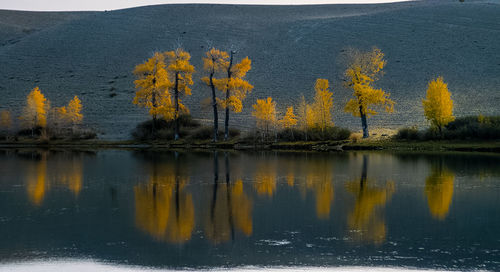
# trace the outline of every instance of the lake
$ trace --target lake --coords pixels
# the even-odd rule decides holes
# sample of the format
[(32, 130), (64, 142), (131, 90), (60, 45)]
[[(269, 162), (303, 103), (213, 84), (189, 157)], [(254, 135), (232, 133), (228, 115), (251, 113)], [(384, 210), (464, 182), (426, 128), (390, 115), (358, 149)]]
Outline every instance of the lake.
[(406, 153), (372, 152), (317, 153), (299, 152), (171, 151), (119, 150), (80, 151), (20, 149), (0, 149), (0, 270), (15, 264), (60, 262), (90, 262), (112, 266), (136, 268), (193, 269), (261, 267), (379, 267), (466, 270), (475, 269), (500, 270), (500, 155), (468, 153)]

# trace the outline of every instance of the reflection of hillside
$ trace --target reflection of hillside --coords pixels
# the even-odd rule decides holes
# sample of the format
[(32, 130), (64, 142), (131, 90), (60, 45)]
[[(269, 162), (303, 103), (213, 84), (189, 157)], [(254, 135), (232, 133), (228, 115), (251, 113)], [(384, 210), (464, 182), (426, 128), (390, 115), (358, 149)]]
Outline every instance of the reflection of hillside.
[(244, 193), (243, 183), (240, 179), (235, 182), (231, 182), (229, 162), (227, 154), (225, 154), (225, 167), (226, 171), (224, 184), (219, 182), (218, 167), (218, 162), (217, 151), (214, 154), (214, 180), (212, 194), (210, 201), (210, 211), (205, 226), (205, 232), (208, 239), (215, 243), (219, 243), (234, 239), (236, 229), (248, 236), (252, 234), (252, 202), (248, 196)]
[(150, 177), (148, 183), (138, 185), (134, 187), (135, 201), (135, 219), (137, 227), (158, 240), (174, 243), (182, 243), (191, 239), (192, 231), (194, 227), (194, 206), (191, 194), (186, 192), (185, 186), (188, 182), (188, 178), (180, 174), (178, 163), (160, 163), (152, 162), (152, 167)]
[(358, 180), (347, 182), (345, 186), (347, 191), (353, 194), (356, 198), (354, 207), (348, 216), (348, 227), (354, 234), (356, 239), (377, 244), (381, 243), (385, 240), (387, 232), (385, 222), (379, 211), (379, 209), (383, 208), (394, 192), (394, 182), (387, 182), (384, 187), (372, 185), (374, 182), (367, 178), (367, 157), (363, 156), (363, 168), (361, 177), (359, 181)]
[(26, 175), (27, 192), (30, 200), (34, 205), (41, 205), (46, 194), (51, 187), (58, 186), (66, 187), (77, 197), (83, 187), (83, 162), (80, 155), (71, 153), (52, 154), (48, 152), (41, 152), (31, 158), (30, 166)]
[(428, 205), (430, 213), (433, 217), (441, 220), (445, 218), (449, 211), (453, 195), (454, 187), (454, 180), (455, 176), (452, 172), (445, 170), (441, 169), (441, 167), (433, 167), (430, 174), (426, 180), (425, 193), (427, 197)]

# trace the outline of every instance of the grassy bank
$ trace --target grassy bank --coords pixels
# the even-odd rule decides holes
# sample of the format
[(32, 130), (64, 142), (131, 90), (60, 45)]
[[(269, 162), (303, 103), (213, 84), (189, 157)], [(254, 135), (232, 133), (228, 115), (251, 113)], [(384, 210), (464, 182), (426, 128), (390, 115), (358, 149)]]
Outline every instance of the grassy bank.
[(500, 141), (479, 142), (475, 141), (406, 141), (387, 139), (352, 141), (316, 141), (255, 143), (242, 141), (238, 139), (229, 141), (214, 143), (209, 140), (193, 140), (189, 141), (185, 140), (171, 141), (138, 141), (132, 140), (116, 141), (94, 140), (83, 140), (73, 141), (69, 140), (49, 141), (25, 140), (19, 141), (4, 141), (0, 142), (0, 148), (23, 148), (27, 147), (48, 148), (77, 148), (112, 149), (129, 148), (152, 149), (156, 148), (161, 149), (223, 149), (246, 150), (287, 150), (310, 151), (321, 151), (325, 152), (334, 151), (367, 150), (412, 151), (458, 151), (481, 152), (493, 152), (500, 153)]

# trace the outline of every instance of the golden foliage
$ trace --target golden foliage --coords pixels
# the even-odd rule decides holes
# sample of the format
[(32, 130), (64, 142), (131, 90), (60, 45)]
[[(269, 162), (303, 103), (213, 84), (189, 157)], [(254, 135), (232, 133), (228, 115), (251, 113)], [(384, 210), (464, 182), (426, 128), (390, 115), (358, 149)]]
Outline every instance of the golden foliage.
[(69, 103), (67, 107), (67, 111), (68, 117), (71, 123), (74, 124), (80, 124), (83, 118), (83, 114), (81, 113), (82, 107), (80, 99), (75, 95), (74, 97)]
[(313, 113), (314, 122), (315, 126), (323, 130), (328, 127), (333, 126), (333, 123), (331, 119), (333, 103), (332, 92), (329, 91), (329, 83), (327, 79), (317, 79), (315, 85), (315, 95), (314, 102), (312, 108), (314, 109)]
[(429, 82), (427, 91), (426, 95), (426, 99), (422, 100), (423, 105), (424, 109), (424, 113), (426, 117), (431, 123), (433, 127), (440, 130), (444, 126), (456, 119), (453, 115), (453, 101), (451, 98), (451, 94), (448, 89), (447, 84), (444, 82), (442, 77), (438, 77), (437, 79)]
[(233, 184), (222, 183), (217, 185), (217, 189), (215, 203), (212, 203), (213, 210), (209, 213), (210, 215), (206, 222), (205, 231), (207, 238), (216, 244), (224, 242), (229, 240), (236, 229), (240, 230), (243, 234), (247, 236), (251, 235), (253, 230), (252, 215), (252, 202), (248, 196), (244, 193), (243, 187), (243, 183), (240, 179)]
[(254, 110), (252, 114), (257, 120), (257, 126), (262, 129), (268, 131), (271, 126), (273, 126), (276, 121), (276, 104), (270, 96), (266, 99), (257, 99), (256, 103), (252, 106)]
[(304, 96), (301, 96), (301, 98), (298, 109), (298, 123), (301, 128), (301, 129), (306, 130), (306, 129), (314, 127), (315, 123), (315, 114), (313, 109), (311, 105), (307, 104)]
[(214, 79), (214, 84), (216, 88), (224, 93), (224, 98), (218, 100), (218, 104), (224, 108), (228, 107), (232, 112), (238, 113), (242, 111), (243, 106), (242, 102), (246, 97), (246, 95), (252, 91), (253, 87), (249, 82), (243, 79), (251, 68), (251, 61), (247, 56), (238, 63), (234, 64), (229, 69), (230, 62), (224, 60), (224, 69), (229, 71), (230, 76), (218, 79)]
[(12, 125), (12, 121), (10, 112), (6, 110), (2, 110), (1, 112), (0, 110), (0, 128), (3, 129), (10, 129)]
[(309, 163), (307, 163), (306, 174), (306, 188), (311, 190), (315, 193), (316, 207), (316, 214), (318, 218), (323, 219), (328, 219), (330, 215), (331, 205), (334, 199), (334, 188), (332, 183), (333, 179), (333, 171), (331, 166), (325, 159), (320, 161), (312, 161)]
[(165, 58), (164, 54), (155, 51), (154, 55), (145, 62), (136, 66), (133, 72), (137, 78), (134, 82), (137, 91), (132, 103), (149, 109), (149, 114), (155, 118), (159, 115), (168, 120), (173, 119), (173, 114), (174, 110), (169, 90), (172, 86), (166, 67)]
[[(204, 70), (209, 71), (207, 72), (214, 73), (220, 71), (224, 71), (229, 65), (229, 59), (228, 61), (229, 56), (227, 52), (219, 50), (215, 48), (211, 48), (210, 50), (205, 53), (205, 57), (203, 57)], [(209, 79), (206, 77), (202, 79), (204, 82)]]
[(194, 225), (194, 206), (191, 194), (185, 192), (184, 187), (188, 183), (188, 178), (183, 176), (178, 175), (170, 164), (164, 166), (159, 174), (155, 165), (148, 184), (138, 185), (134, 187), (135, 199), (135, 220), (137, 227), (158, 240), (174, 243), (184, 243), (190, 239)]
[(44, 96), (39, 88), (35, 87), (28, 95), (26, 101), (26, 105), (23, 111), (21, 118), (25, 123), (28, 127), (32, 128), (38, 126), (45, 127), (47, 123), (47, 114), (50, 108), (49, 102)]
[(293, 108), (293, 106), (289, 106), (291, 107), (288, 107), (285, 115), (280, 121), (281, 126), (286, 129), (294, 127), (297, 123), (298, 122), (297, 117), (294, 113)]
[(348, 217), (348, 227), (356, 233), (358, 239), (376, 244), (382, 243), (386, 237), (386, 228), (385, 223), (381, 215), (377, 211), (377, 207), (383, 207), (392, 196), (394, 192), (394, 183), (390, 181), (382, 188), (370, 185), (371, 181), (367, 180), (361, 181), (355, 180), (346, 183), (346, 190), (352, 193), (356, 199), (354, 208)]
[(374, 106), (383, 107), (387, 113), (392, 113), (394, 108), (394, 101), (388, 98), (390, 94), (385, 92), (381, 89), (375, 89), (372, 85), (378, 78), (386, 64), (385, 60), (383, 59), (384, 55), (379, 48), (375, 48), (371, 51), (367, 52), (362, 52), (356, 51), (352, 53), (351, 61), (345, 72), (345, 76), (347, 80), (346, 85), (347, 86), (353, 89), (353, 94), (355, 98), (349, 100), (344, 109), (345, 111), (350, 113), (357, 117), (364, 115), (369, 117), (378, 113), (371, 107)]
[(445, 170), (440, 170), (433, 167), (431, 174), (427, 177), (426, 182), (425, 189), (425, 193), (427, 197), (429, 210), (432, 216), (435, 218), (442, 220), (445, 218), (449, 211), (453, 195), (454, 187), (454, 182), (455, 176), (452, 172)]

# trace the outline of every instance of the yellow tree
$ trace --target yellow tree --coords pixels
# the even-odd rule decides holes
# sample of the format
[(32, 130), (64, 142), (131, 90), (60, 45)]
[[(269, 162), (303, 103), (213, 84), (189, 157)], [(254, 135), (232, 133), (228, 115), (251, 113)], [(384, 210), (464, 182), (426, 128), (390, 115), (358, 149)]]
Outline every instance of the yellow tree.
[(348, 101), (344, 110), (354, 115), (353, 116), (361, 118), (363, 133), (363, 138), (367, 138), (369, 135), (367, 120), (371, 115), (376, 115), (377, 113), (373, 108), (373, 106), (383, 107), (387, 113), (393, 113), (394, 101), (388, 98), (390, 94), (385, 92), (381, 89), (375, 89), (372, 84), (378, 80), (387, 62), (383, 59), (384, 55), (379, 48), (373, 48), (373, 51), (363, 52), (355, 50), (351, 53), (348, 67), (345, 72), (346, 82), (346, 86), (352, 88), (354, 98)]
[(26, 101), (26, 105), (23, 111), (21, 118), (27, 126), (31, 128), (32, 132), (32, 137), (34, 134), (34, 128), (39, 127), (45, 128), (47, 123), (47, 114), (50, 108), (49, 102), (43, 95), (38, 87), (35, 87), (28, 95)]
[(12, 124), (12, 121), (10, 112), (6, 110), (2, 110), (1, 112), (0, 110), (0, 129), (7, 131), (11, 128)]
[(312, 105), (307, 104), (307, 103), (304, 96), (302, 95), (299, 103), (298, 112), (298, 123), (300, 128), (304, 131), (305, 139), (307, 142), (308, 138), (308, 129), (314, 126), (314, 112), (311, 106)]
[(280, 121), (281, 124), (284, 129), (286, 129), (294, 127), (297, 123), (298, 122), (297, 117), (294, 113), (293, 106), (289, 106), (291, 107), (288, 107), (285, 115)]
[(264, 130), (264, 135), (268, 137), (269, 129), (276, 123), (276, 104), (270, 96), (266, 99), (257, 99), (256, 103), (252, 106), (254, 110), (252, 114), (257, 120), (257, 127)]
[(177, 140), (179, 139), (179, 115), (181, 111), (188, 112), (188, 109), (181, 102), (180, 97), (179, 99), (180, 94), (191, 95), (191, 91), (190, 86), (193, 85), (192, 75), (195, 71), (194, 66), (189, 63), (191, 57), (189, 53), (185, 51), (181, 48), (177, 48), (176, 50), (167, 52), (165, 54), (167, 58), (168, 62), (167, 70), (168, 70), (171, 76), (173, 84), (174, 100), (174, 117), (173, 115), (175, 121), (174, 125), (175, 135), (174, 139)]
[(133, 104), (150, 109), (148, 110), (153, 119), (152, 126), (153, 134), (155, 131), (155, 125), (158, 116), (162, 116), (167, 120), (173, 119), (171, 98), (169, 91), (168, 91), (172, 84), (169, 79), (166, 67), (164, 54), (155, 51), (154, 55), (145, 62), (136, 66), (133, 72), (137, 78), (134, 82), (137, 91), (133, 100)]
[(426, 117), (431, 123), (433, 128), (438, 129), (439, 133), (442, 134), (442, 127), (446, 125), (456, 119), (453, 115), (453, 101), (451, 98), (451, 94), (448, 89), (447, 84), (444, 82), (442, 77), (438, 77), (437, 79), (429, 82), (427, 91), (426, 95), (426, 99), (422, 100), (423, 105), (424, 109), (424, 113)]
[(213, 48), (205, 53), (205, 58), (203, 56), (204, 70), (208, 72), (209, 76), (202, 77), (202, 81), (211, 88), (212, 104), (213, 109), (214, 129), (214, 142), (217, 142), (218, 138), (218, 112), (215, 81), (218, 79), (213, 78), (217, 72), (224, 71), (229, 64), (228, 60), (229, 56), (227, 52), (223, 51)]
[(315, 85), (315, 96), (314, 100), (313, 107), (315, 111), (314, 116), (315, 125), (320, 128), (322, 132), (328, 127), (332, 126), (333, 124), (331, 117), (332, 110), (333, 104), (332, 92), (329, 91), (329, 83), (327, 79), (317, 79)]
[(75, 125), (79, 124), (81, 123), (83, 119), (83, 115), (81, 112), (82, 109), (81, 100), (75, 95), (73, 99), (71, 100), (66, 108), (68, 121), (72, 125), (72, 129), (74, 129)]
[(249, 92), (253, 89), (253, 85), (244, 79), (247, 73), (251, 68), (251, 61), (247, 56), (238, 63), (234, 64), (233, 59), (234, 51), (231, 50), (229, 62), (225, 63), (225, 69), (228, 77), (214, 80), (214, 83), (216, 88), (224, 93), (224, 98), (219, 100), (222, 107), (225, 108), (224, 139), (228, 141), (229, 133), (229, 121), (230, 111), (237, 113), (241, 112), (243, 107), (242, 100), (244, 100)]

